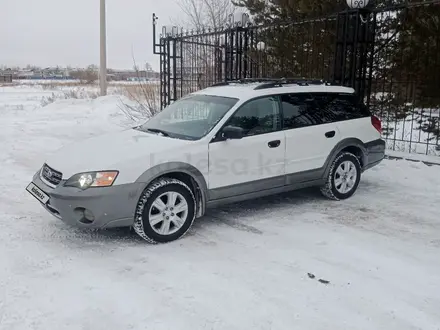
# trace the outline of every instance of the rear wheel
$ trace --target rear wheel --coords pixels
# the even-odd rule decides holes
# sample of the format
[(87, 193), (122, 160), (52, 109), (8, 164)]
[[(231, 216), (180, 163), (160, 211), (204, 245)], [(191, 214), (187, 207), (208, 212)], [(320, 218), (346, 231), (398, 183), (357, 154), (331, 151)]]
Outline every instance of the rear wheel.
[(137, 234), (150, 243), (164, 243), (173, 241), (182, 237), (190, 228), (195, 218), (196, 201), (191, 189), (184, 183), (176, 179), (168, 178), (161, 178), (151, 184), (144, 191), (138, 203), (135, 216), (134, 228)]
[(334, 200), (341, 200), (349, 198), (355, 193), (359, 184), (361, 176), (361, 167), (359, 159), (354, 154), (347, 152), (343, 152), (336, 157), (330, 168), (326, 183), (321, 189), (321, 191), (324, 196)]

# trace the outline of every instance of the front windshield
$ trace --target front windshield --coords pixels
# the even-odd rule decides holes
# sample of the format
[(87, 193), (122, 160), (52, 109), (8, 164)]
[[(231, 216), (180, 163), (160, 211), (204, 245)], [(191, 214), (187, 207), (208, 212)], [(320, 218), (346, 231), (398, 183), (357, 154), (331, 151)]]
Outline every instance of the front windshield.
[(159, 113), (153, 117), (147, 122), (138, 128), (143, 131), (160, 133), (161, 132), (165, 135), (174, 138), (178, 138), (194, 140), (199, 139), (209, 133), (228, 111), (237, 103), (238, 99), (233, 98), (205, 95), (192, 95), (184, 98), (177, 101), (165, 108)]

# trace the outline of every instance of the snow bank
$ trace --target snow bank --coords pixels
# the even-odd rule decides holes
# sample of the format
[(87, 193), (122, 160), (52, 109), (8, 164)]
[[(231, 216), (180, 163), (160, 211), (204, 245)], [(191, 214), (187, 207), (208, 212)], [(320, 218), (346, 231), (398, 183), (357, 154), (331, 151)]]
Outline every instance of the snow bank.
[(28, 150), (19, 156), (28, 159), (36, 159), (34, 166), (38, 166), (37, 161), (41, 163), (47, 155), (55, 151), (67, 143), (116, 130), (120, 130), (137, 124), (147, 120), (143, 118), (131, 119), (123, 112), (124, 104), (134, 104), (123, 96), (112, 95), (93, 99), (60, 99), (49, 105), (42, 107), (41, 100), (43, 96), (51, 95), (52, 91), (43, 91), (31, 88), (4, 88), (3, 93), (0, 89), (0, 113), (3, 127), (0, 133), (1, 148), (0, 161), (9, 161), (14, 158), (14, 152), (18, 150)]

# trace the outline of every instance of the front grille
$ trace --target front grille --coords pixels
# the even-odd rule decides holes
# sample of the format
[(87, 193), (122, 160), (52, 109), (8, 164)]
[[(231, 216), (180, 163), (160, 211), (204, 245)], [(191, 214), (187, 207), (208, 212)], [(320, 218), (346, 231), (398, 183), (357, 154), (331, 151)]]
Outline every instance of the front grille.
[(56, 186), (61, 182), (62, 178), (62, 173), (53, 169), (46, 164), (44, 164), (42, 169), (41, 171), (41, 175), (44, 180), (54, 186)]

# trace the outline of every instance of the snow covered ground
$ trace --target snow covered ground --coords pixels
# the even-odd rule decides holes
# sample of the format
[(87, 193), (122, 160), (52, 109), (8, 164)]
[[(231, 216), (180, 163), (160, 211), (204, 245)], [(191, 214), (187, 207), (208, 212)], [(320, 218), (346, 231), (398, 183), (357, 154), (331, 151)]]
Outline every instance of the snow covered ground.
[(43, 330), (200, 329), (418, 329), (429, 330), (440, 329), (440, 167), (399, 160), (388, 160), (364, 174), (359, 190), (351, 199), (343, 202), (326, 201), (312, 190), (285, 194), (210, 210), (205, 218), (197, 220), (190, 234), (183, 239), (167, 245), (150, 246), (126, 229), (92, 232), (70, 228), (48, 214), (24, 189), (47, 155), (66, 143), (131, 125), (120, 109), (118, 96), (86, 100), (62, 100), (41, 108), (41, 97), (51, 95), (52, 91), (26, 86), (0, 88), (0, 330)]

